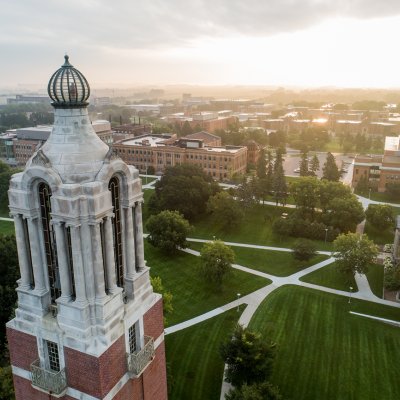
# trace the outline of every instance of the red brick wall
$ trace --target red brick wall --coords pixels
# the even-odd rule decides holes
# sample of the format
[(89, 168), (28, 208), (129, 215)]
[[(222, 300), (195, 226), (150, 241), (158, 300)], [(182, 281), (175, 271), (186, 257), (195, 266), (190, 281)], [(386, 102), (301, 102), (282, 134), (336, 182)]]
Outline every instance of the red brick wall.
[(155, 358), (152, 362), (143, 373), (144, 391), (144, 400), (166, 400), (168, 396), (167, 393), (166, 362), (165, 361), (165, 347), (163, 341), (156, 350)]
[(144, 334), (152, 337), (156, 339), (162, 334), (164, 330), (163, 321), (163, 304), (161, 298), (151, 309), (149, 309), (143, 317), (144, 325)]
[(98, 358), (94, 357), (72, 349), (64, 347), (65, 360), (68, 385), (73, 388), (96, 397), (103, 397), (109, 392), (127, 371), (124, 336), (121, 336), (109, 349)]
[(155, 358), (138, 379), (130, 379), (112, 400), (167, 400), (167, 389), (164, 341), (156, 350)]
[(30, 364), (38, 358), (38, 354), (37, 343), (36, 337), (16, 330), (15, 329), (7, 328), (7, 337), (9, 346), (9, 350), (11, 362), (11, 365), (30, 371)]
[[(25, 379), (18, 376), (13, 375), (15, 391), (16, 400), (49, 400), (49, 394), (40, 391), (33, 388), (30, 381)], [(60, 400), (77, 400), (69, 396), (63, 396)], [(51, 397), (51, 399), (55, 399), (55, 397)]]

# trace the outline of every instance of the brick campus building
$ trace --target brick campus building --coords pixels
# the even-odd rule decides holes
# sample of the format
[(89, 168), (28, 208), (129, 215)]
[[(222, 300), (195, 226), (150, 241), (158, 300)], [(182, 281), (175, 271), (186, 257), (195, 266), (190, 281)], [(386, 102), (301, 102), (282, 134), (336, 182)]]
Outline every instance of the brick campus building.
[(21, 278), (18, 282), (18, 305), (14, 319), (7, 323), (7, 334), (16, 396), (16, 400), (35, 400), (59, 398), (67, 400), (130, 399), (164, 400), (167, 396), (162, 303), (161, 295), (154, 293), (149, 278), (149, 269), (145, 264), (143, 248), (142, 211), (143, 195), (137, 169), (127, 165), (110, 151), (108, 147), (95, 133), (89, 119), (87, 108), (90, 89), (85, 77), (69, 63), (65, 55), (65, 63), (50, 79), (48, 90), (55, 112), (54, 126), (48, 140), (29, 160), (24, 171), (12, 177), (9, 193), (10, 211), (14, 217)]
[(246, 172), (248, 150), (246, 146), (221, 146), (221, 141), (220, 137), (204, 132), (198, 132), (178, 139), (176, 135), (165, 134), (161, 135), (144, 135), (114, 143), (113, 148), (117, 155), (123, 159), (127, 164), (135, 165), (140, 171), (145, 173), (151, 166), (157, 174), (161, 173), (168, 167), (183, 164), (183, 163), (196, 165), (203, 169), (205, 173), (217, 180), (229, 180), (234, 175), (240, 175)]

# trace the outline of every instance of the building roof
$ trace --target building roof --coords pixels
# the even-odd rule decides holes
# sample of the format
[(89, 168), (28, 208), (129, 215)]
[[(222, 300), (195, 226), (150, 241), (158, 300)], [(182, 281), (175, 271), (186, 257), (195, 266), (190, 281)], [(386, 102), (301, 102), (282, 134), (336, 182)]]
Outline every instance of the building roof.
[(395, 151), (400, 150), (400, 136), (394, 137), (387, 136), (385, 139), (385, 143), (384, 150), (387, 151)]
[(206, 131), (202, 131), (191, 134), (185, 136), (180, 139), (194, 139), (203, 140), (204, 144), (207, 145), (207, 144), (216, 140), (220, 140), (220, 137), (209, 133)]

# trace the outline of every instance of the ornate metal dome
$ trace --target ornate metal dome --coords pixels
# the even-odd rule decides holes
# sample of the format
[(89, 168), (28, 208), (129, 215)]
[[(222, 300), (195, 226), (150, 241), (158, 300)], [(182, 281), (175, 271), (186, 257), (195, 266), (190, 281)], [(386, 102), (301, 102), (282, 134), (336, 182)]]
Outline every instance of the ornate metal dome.
[(89, 104), (87, 101), (90, 94), (90, 88), (88, 82), (81, 72), (74, 68), (69, 62), (69, 56), (65, 54), (65, 63), (51, 76), (48, 86), (48, 92), (49, 96), (53, 101), (52, 105), (56, 108), (80, 108), (85, 107)]

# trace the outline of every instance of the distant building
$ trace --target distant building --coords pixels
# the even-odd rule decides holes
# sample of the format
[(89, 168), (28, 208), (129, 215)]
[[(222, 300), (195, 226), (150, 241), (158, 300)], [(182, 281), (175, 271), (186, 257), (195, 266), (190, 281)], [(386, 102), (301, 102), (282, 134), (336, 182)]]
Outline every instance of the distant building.
[(35, 103), (50, 104), (50, 98), (46, 95), (16, 95), (15, 99), (11, 98), (7, 98), (7, 104), (22, 104)]
[[(134, 165), (141, 171), (144, 172), (152, 167), (156, 173), (162, 173), (166, 167), (187, 163), (197, 165), (203, 169), (207, 174), (218, 180), (228, 180), (235, 174), (243, 174), (246, 172), (247, 160), (247, 147), (243, 146), (221, 146), (216, 136), (210, 134), (206, 132), (200, 132), (177, 139), (177, 135), (144, 135), (130, 139), (121, 141), (113, 145), (115, 153), (124, 160), (127, 164)], [(217, 147), (215, 143), (219, 143)]]
[(216, 131), (221, 129), (225, 130), (229, 128), (229, 126), (237, 122), (237, 117), (230, 115), (232, 111), (228, 110), (224, 110), (220, 112), (213, 112), (209, 111), (196, 113), (191, 114), (191, 116), (187, 116), (182, 113), (174, 114), (170, 115), (165, 118), (166, 122), (183, 126), (187, 121), (193, 130), (200, 125), (200, 128), (208, 132), (212, 133)]
[[(6, 133), (0, 135), (0, 156), (2, 159), (10, 164), (21, 165), (25, 165), (35, 151), (38, 145), (45, 142), (48, 138), (52, 130), (53, 126), (51, 125), (38, 125), (40, 126), (15, 129), (6, 131)], [(100, 139), (107, 144), (111, 145), (113, 141), (113, 136), (110, 123), (105, 120), (97, 120), (92, 122), (92, 127)]]
[(400, 184), (400, 135), (395, 137), (386, 137), (385, 141), (384, 156), (371, 156), (357, 155), (354, 161), (352, 185), (355, 188), (363, 175), (369, 182), (371, 188), (378, 190), (380, 192), (384, 192), (388, 183), (396, 183)]

